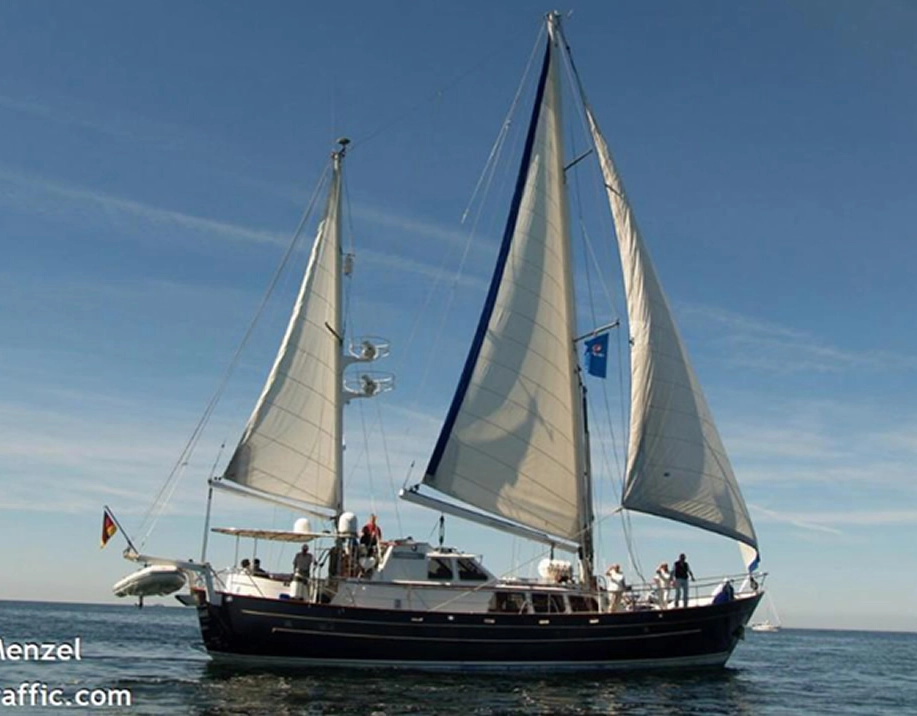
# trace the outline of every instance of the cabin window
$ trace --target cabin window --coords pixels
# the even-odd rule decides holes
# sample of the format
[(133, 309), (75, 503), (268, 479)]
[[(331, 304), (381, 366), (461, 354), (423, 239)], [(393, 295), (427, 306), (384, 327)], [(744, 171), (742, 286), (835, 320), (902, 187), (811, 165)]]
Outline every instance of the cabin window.
[(461, 558), (457, 560), (458, 576), (460, 580), (475, 581), (486, 581), (488, 576), (473, 560), (465, 558)]
[(443, 559), (434, 557), (429, 559), (428, 564), (428, 578), (436, 580), (451, 580), (453, 577), (452, 560)]
[(539, 593), (534, 593), (531, 595), (533, 611), (536, 613), (564, 613), (565, 607), (562, 595)]
[(490, 600), (489, 611), (493, 612), (518, 614), (524, 612), (526, 606), (524, 594), (516, 592), (495, 592)]
[(596, 599), (589, 597), (571, 595), (569, 598), (571, 612), (597, 612), (598, 610)]

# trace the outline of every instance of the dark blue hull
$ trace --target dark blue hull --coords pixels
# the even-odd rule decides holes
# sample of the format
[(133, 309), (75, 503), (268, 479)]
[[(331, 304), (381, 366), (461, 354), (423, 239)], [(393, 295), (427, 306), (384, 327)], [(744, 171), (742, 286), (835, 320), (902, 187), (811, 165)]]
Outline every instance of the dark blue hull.
[(724, 604), (658, 611), (654, 610), (605, 614), (473, 614), (392, 610), (334, 606), (236, 595), (218, 595), (217, 604), (205, 602), (202, 595), (198, 609), (203, 639), (212, 657), (321, 666), (483, 670), (524, 669), (577, 670), (723, 666), (739, 640), (762, 595), (741, 598)]

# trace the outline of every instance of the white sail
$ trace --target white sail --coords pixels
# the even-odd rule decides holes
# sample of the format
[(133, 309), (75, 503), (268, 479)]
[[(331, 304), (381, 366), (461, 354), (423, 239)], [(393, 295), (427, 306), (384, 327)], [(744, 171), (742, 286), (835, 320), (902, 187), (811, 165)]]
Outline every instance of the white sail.
[(342, 500), (340, 453), (341, 435), (339, 402), (341, 398), (341, 286), (340, 212), (341, 194), (340, 154), (334, 154), (332, 179), (324, 215), (316, 235), (309, 261), (286, 333), (264, 389), (224, 475), (225, 479), (258, 491), (340, 511)]
[(536, 105), (504, 241), (482, 318), (452, 405), (423, 482), (437, 490), (483, 510), (547, 533), (579, 541), (592, 517), (583, 456), (581, 397), (573, 339), (575, 327), (567, 200), (565, 192), (559, 78), (550, 42), (536, 96)]
[(674, 321), (668, 303), (638, 229), (610, 152), (584, 96), (583, 102), (600, 163), (614, 219), (625, 282), (631, 344), (631, 416), (627, 467), (622, 505), (626, 508), (665, 517), (732, 537), (757, 549), (757, 538), (748, 512), (720, 437)]

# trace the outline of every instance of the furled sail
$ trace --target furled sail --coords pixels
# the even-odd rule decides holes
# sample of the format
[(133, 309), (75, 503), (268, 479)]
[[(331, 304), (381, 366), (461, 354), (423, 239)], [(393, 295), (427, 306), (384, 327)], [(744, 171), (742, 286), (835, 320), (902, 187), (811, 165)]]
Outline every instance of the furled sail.
[(583, 458), (581, 400), (573, 338), (575, 325), (567, 201), (565, 193), (559, 80), (552, 37), (542, 66), (531, 123), (503, 241), (483, 313), (453, 401), (423, 480), (424, 484), (482, 510), (550, 534), (578, 541), (592, 518)]
[(340, 451), (341, 433), (338, 403), (341, 391), (340, 302), (341, 251), (340, 246), (341, 153), (333, 154), (333, 172), (323, 219), (319, 226), (308, 264), (285, 336), (263, 391), (223, 477), (249, 489), (340, 511), (342, 502)]
[(665, 517), (735, 538), (757, 550), (757, 541), (753, 525), (720, 437), (670, 311), (668, 303), (638, 229), (610, 152), (584, 96), (582, 100), (600, 163), (614, 219), (625, 282), (631, 343), (631, 417), (627, 467), (622, 505), (626, 508)]

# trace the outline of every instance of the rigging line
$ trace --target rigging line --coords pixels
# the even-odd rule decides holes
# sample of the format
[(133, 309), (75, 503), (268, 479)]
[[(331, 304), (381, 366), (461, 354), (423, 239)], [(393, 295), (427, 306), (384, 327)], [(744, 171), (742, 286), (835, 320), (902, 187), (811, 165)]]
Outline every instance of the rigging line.
[(543, 43), (542, 39), (545, 29), (543, 25), (534, 44), (521, 79), (519, 83), (508, 112), (494, 142), (481, 174), (473, 190), (462, 216), (461, 223), (464, 223), (472, 205), (481, 187), (485, 175), (490, 167), (494, 166), (500, 149), (504, 142), (509, 129), (527, 79), (538, 55), (538, 51)]
[[(478, 203), (478, 210), (467, 237), (459, 264), (454, 273), (443, 308), (439, 312), (440, 317), (434, 339), (429, 345), (433, 346), (438, 345), (447, 322), (448, 316), (455, 299), (456, 292), (472, 245), (478, 235), (478, 228), (484, 213), (484, 198)], [(514, 99), (502, 126), (507, 127), (511, 126), (511, 120), (519, 104), (519, 99), (533, 67), (533, 62), (537, 57), (537, 52), (530, 60), (521, 79)], [(488, 179), (482, 196), (486, 197), (491, 192), (494, 179), (497, 175), (499, 159), (506, 145), (508, 133), (503, 135), (498, 151), (493, 157)], [(428, 355), (420, 381), (420, 388), (425, 386), (436, 356), (432, 350)], [(515, 174), (507, 161), (503, 167), (503, 173), (501, 187), (505, 188), (507, 181), (514, 181)], [(517, 147), (525, 132), (514, 134), (514, 142)], [(499, 220), (493, 215), (490, 220), (492, 226)], [(542, 36), (543, 27), (539, 34), (539, 40)]]
[[(588, 233), (585, 222), (579, 172), (572, 172), (573, 176), (572, 187), (572, 193), (575, 198), (580, 230), (581, 241), (591, 251)], [(599, 321), (597, 315), (595, 298), (592, 286), (592, 279), (588, 257), (584, 257), (583, 264), (591, 323), (592, 327), (599, 326)], [(602, 529), (602, 521), (595, 521), (595, 509), (596, 495), (594, 475), (594, 471), (589, 476), (589, 486), (592, 490), (591, 518), (594, 525), (593, 544), (602, 542), (603, 538)], [(575, 122), (569, 122), (569, 145), (575, 157), (579, 154), (576, 147)], [(570, 175), (566, 172), (588, 154), (583, 154), (573, 162), (565, 167), (565, 177)], [(586, 396), (586, 389), (584, 384), (582, 388), (585, 408), (588, 412), (590, 404)], [(596, 260), (596, 273), (601, 281), (601, 272), (598, 267)], [(577, 365), (581, 359), (577, 355)], [(594, 251), (592, 256), (595, 261)]]
[(412, 104), (403, 111), (378, 126), (363, 137), (352, 143), (351, 149), (369, 143), (385, 132), (396, 126), (420, 108), (437, 101), (446, 93), (491, 62), (496, 57), (509, 51), (509, 47), (501, 46), (455, 77), (433, 93)]
[[(480, 177), (462, 217), (462, 224), (466, 220), (475, 196), (481, 191), (481, 184), (486, 176), (486, 181), (483, 191), (484, 197), (489, 193), (506, 140), (511, 122), (527, 80), (538, 46), (537, 41), (516, 92)], [(428, 342), (430, 346), (438, 345), (447, 321), (448, 313), (455, 299), (455, 293), (462, 276), (471, 247), (477, 235), (483, 208), (480, 203), (475, 218), (463, 246), (461, 256), (457, 267), (453, 273), (447, 300), (439, 312), (440, 318), (433, 341)], [(445, 253), (427, 293), (421, 309), (415, 315), (402, 356), (412, 355), (411, 349), (415, 340), (422, 320), (429, 312), (428, 310), (440, 286), (444, 283), (449, 255)], [(429, 376), (435, 355), (431, 351), (417, 384), (417, 390), (422, 390)], [(413, 425), (409, 425), (401, 436), (403, 441), (412, 433)], [(403, 363), (399, 363), (395, 368), (396, 372)]]
[(184, 467), (190, 459), (205, 428), (240, 360), (243, 351), (247, 345), (293, 253), (305, 225), (311, 216), (316, 202), (328, 180), (330, 162), (325, 168), (291, 238), (288, 246), (249, 325), (221, 379), (216, 390), (195, 427), (168, 476), (141, 521), (140, 532), (152, 520), (149, 528), (140, 541), (141, 549), (149, 537), (158, 518), (174, 492)]
[[(588, 136), (592, 134), (585, 114), (588, 104), (583, 87), (573, 61), (571, 51), (561, 30), (565, 53), (565, 68), (572, 84), (578, 89), (580, 98), (579, 109), (580, 119)], [(638, 557), (634, 548), (634, 540), (630, 513), (624, 509), (622, 513), (622, 527), (626, 544), (631, 561), (637, 571), (642, 575)], [(625, 408), (623, 381), (623, 360), (621, 360), (620, 337), (618, 341), (619, 351), (618, 373), (619, 379), (619, 391), (622, 398), (620, 402), (622, 409), (622, 425), (626, 426), (627, 422), (623, 415)], [(610, 408), (608, 404), (607, 386), (603, 384), (603, 393), (610, 426), (612, 425), (610, 418)], [(624, 477), (623, 472), (618, 472), (621, 485), (621, 494), (623, 498), (623, 489)], [(605, 290), (613, 307), (615, 303), (606, 285)], [(612, 216), (611, 228), (616, 237), (617, 229)], [(615, 447), (616, 462), (620, 470), (620, 465)], [(586, 242), (589, 249), (593, 251), (591, 242)], [(593, 252), (593, 258), (598, 264), (596, 256)], [(595, 192), (601, 194), (597, 186)], [(613, 446), (617, 444), (613, 439)], [(593, 140), (593, 149), (595, 145)]]
[(377, 401), (376, 405), (378, 422), (383, 448), (383, 453), (385, 457), (387, 471), (392, 494), (394, 498), (393, 502), (395, 511), (396, 521), (398, 525), (398, 534), (404, 534), (400, 512), (399, 500), (397, 498), (397, 490), (395, 484), (391, 461), (387, 443), (381, 406)]
[[(523, 91), (537, 59), (539, 46), (544, 32), (543, 28), (539, 33), (532, 51), (511, 103), (477, 184), (462, 216), (462, 223), (464, 223), (476, 196), (480, 193), (485, 198), (490, 192), (501, 154), (506, 144), (509, 129), (520, 102)], [(482, 198), (465, 242), (459, 263), (454, 273), (449, 289), (448, 299), (440, 313), (441, 317), (434, 340), (431, 345), (438, 345), (442, 332), (445, 327), (447, 315), (453, 304), (457, 287), (464, 270), (471, 247), (478, 234), (478, 228), (483, 214), (484, 202)], [(435, 355), (431, 352), (421, 378), (421, 387), (426, 383)], [(482, 192), (481, 183), (486, 175), (487, 179)]]
[[(364, 451), (366, 462), (366, 467), (368, 480), (369, 484), (370, 500), (372, 514), (376, 514), (376, 507), (375, 494), (370, 457), (368, 449)], [(359, 401), (359, 409), (363, 438), (364, 446), (368, 446), (368, 433), (367, 433), (363, 401)]]
[[(573, 184), (576, 201), (582, 243), (586, 250), (584, 269), (591, 321), (593, 326), (598, 325), (599, 320), (597, 316), (595, 297), (592, 286), (592, 277), (589, 258), (591, 258), (596, 270), (596, 274), (610, 304), (614, 303), (611, 299), (610, 293), (607, 286), (602, 278), (602, 272), (586, 227), (582, 201), (583, 195), (580, 186), (579, 172), (573, 172)], [(615, 435), (610, 415), (610, 407), (608, 401), (607, 387), (603, 381), (602, 386), (602, 392), (609, 431), (611, 435), (611, 442), (617, 456)], [(601, 453), (606, 473), (611, 476), (612, 482), (619, 473), (611, 469), (604, 446)], [(601, 530), (605, 519), (600, 519), (596, 523), (598, 541), (601, 543)], [(571, 140), (571, 148), (575, 144), (575, 139), (572, 125), (570, 129)], [(594, 419), (593, 424), (600, 426), (600, 422)], [(625, 544), (628, 539), (625, 534)]]
[[(581, 210), (580, 215), (580, 219), (585, 237), (584, 243), (595, 266), (597, 275), (606, 298), (617, 314), (622, 316), (622, 312), (603, 277), (603, 274), (599, 260), (588, 234), (588, 231), (583, 223), (583, 216)], [(591, 137), (591, 132), (584, 113), (585, 103), (585, 97), (580, 93), (580, 103), (573, 101), (572, 103), (581, 124), (584, 136)], [(568, 78), (572, 87), (579, 87), (578, 81), (574, 74), (575, 72), (571, 65), (572, 61), (569, 54), (569, 49), (564, 42), (566, 50), (563, 54), (565, 59), (564, 68), (567, 73)], [(607, 206), (607, 199), (604, 195), (604, 181), (594, 185), (594, 191), (596, 195), (596, 206)], [(597, 161), (597, 153), (593, 142), (590, 142), (593, 148), (589, 151), (591, 156), (595, 156)], [(615, 235), (613, 220), (607, 233), (610, 235)], [(608, 217), (605, 213), (605, 219), (601, 228), (604, 230)], [(582, 196), (577, 188), (578, 198)], [(580, 158), (585, 159), (586, 155)], [(600, 185), (603, 189), (598, 189)], [(595, 163), (591, 166), (595, 167)]]

